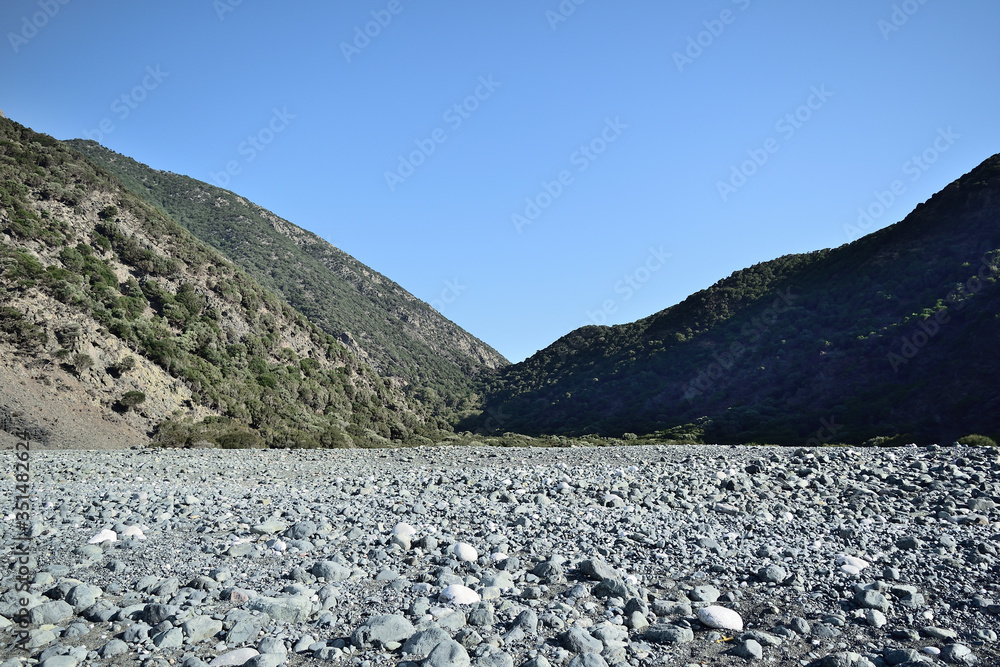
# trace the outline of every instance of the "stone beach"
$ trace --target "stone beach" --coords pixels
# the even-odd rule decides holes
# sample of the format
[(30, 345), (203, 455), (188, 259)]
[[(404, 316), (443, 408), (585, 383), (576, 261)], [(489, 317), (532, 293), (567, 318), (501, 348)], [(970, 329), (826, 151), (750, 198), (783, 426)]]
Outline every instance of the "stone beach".
[[(14, 452), (5, 451), (0, 549), (5, 562), (0, 588), (0, 667), (104, 665), (324, 665), (430, 667), (615, 667), (760, 664), (829, 667), (1000, 664), (1000, 456), (996, 449), (953, 446), (882, 449), (667, 446), (538, 449), (434, 447), (388, 450), (214, 450), (32, 451), (30, 461), (31, 507), (27, 524), (17, 523)], [(26, 570), (13, 565), (19, 545), (27, 545)]]

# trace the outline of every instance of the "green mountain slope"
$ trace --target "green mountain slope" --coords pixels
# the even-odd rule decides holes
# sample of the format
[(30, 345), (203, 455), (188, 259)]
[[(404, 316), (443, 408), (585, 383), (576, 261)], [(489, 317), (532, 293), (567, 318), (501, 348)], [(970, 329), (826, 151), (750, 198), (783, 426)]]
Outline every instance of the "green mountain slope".
[(353, 346), (380, 374), (401, 379), (411, 394), (443, 416), (469, 410), (475, 405), (472, 396), (480, 371), (496, 369), (508, 364), (501, 355), (386, 278), (319, 237), (226, 190), (181, 175), (158, 171), (87, 140), (65, 142), (115, 175), (128, 189), (158, 208), (203, 241), (216, 248), (263, 285), (272, 290), (326, 332)]
[(952, 438), (967, 432), (1000, 433), (1000, 288), (1000, 156), (994, 156), (917, 208), (905, 220), (839, 248), (783, 257), (742, 270), (672, 307), (632, 324), (610, 327), (588, 326), (573, 332), (523, 362), (504, 369), (490, 378), (485, 414), (463, 425), (490, 431), (613, 435), (656, 432), (726, 442), (861, 441), (877, 435), (909, 434), (922, 439)]
[[(0, 119), (0, 346), (5, 369), (67, 398), (82, 399), (101, 410), (110, 423), (123, 420), (141, 432), (159, 428), (160, 437), (179, 445), (196, 438), (231, 446), (242, 444), (350, 446), (402, 441), (417, 433), (438, 432), (407, 399), (399, 383), (381, 377), (357, 355), (145, 201), (125, 189), (116, 178), (60, 142), (5, 119)], [(44, 410), (19, 412), (21, 425), (46, 438)], [(10, 398), (0, 385), (0, 413)]]

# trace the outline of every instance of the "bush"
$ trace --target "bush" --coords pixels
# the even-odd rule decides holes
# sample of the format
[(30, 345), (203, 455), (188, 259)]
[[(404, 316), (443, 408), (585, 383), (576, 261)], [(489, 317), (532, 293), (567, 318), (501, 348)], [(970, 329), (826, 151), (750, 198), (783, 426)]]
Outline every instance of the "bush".
[(155, 428), (151, 443), (154, 446), (169, 448), (180, 448), (186, 446), (190, 441), (192, 434), (192, 429), (190, 425), (170, 420), (161, 421)]
[(93, 366), (93, 359), (88, 355), (83, 353), (79, 353), (72, 356), (71, 364), (74, 368), (78, 376), (81, 375), (86, 371)]
[(49, 337), (42, 328), (25, 320), (23, 314), (15, 308), (5, 306), (0, 308), (0, 331), (6, 335), (22, 348), (29, 349), (46, 344)]
[(133, 408), (145, 402), (147, 396), (143, 393), (138, 391), (129, 391), (124, 394), (120, 400), (120, 403), (127, 408)]
[(964, 445), (975, 447), (997, 447), (997, 443), (992, 439), (986, 436), (975, 434), (969, 434), (958, 439), (958, 443)]
[(255, 432), (242, 430), (233, 430), (220, 435), (215, 438), (216, 443), (223, 449), (254, 449), (262, 447), (263, 443), (262, 439)]
[(134, 356), (128, 355), (120, 361), (108, 368), (109, 373), (116, 377), (120, 377), (123, 374), (134, 369), (136, 362)]

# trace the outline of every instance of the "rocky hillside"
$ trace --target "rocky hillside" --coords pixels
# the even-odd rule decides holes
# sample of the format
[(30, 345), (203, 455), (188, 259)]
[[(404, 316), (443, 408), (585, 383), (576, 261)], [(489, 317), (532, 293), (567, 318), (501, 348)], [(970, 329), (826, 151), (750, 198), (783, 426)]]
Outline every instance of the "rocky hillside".
[(481, 418), (465, 422), (469, 428), (537, 433), (621, 435), (628, 432), (711, 442), (860, 442), (873, 437), (898, 435), (923, 441), (948, 440), (970, 433), (1000, 434), (1000, 325), (1000, 154), (989, 159), (914, 210), (905, 220), (839, 248), (783, 257), (742, 270), (674, 306), (632, 324), (610, 327), (589, 326), (575, 331), (523, 362), (502, 370), (491, 379), (486, 410)]
[[(167, 444), (346, 446), (400, 441), (437, 430), (409, 403), (399, 383), (383, 379), (357, 355), (153, 207), (124, 188), (116, 178), (56, 140), (0, 118), (0, 360), (0, 379), (12, 378), (16, 385), (0, 384), (0, 429), (30, 431), (37, 439), (55, 446), (98, 446), (153, 431)], [(58, 404), (71, 405), (77, 420), (52, 409)]]
[(413, 396), (442, 415), (469, 410), (476, 377), (482, 370), (495, 370), (508, 362), (497, 352), (391, 281), (317, 236), (231, 192), (188, 177), (154, 169), (88, 140), (66, 142), (115, 175), (127, 188), (156, 207), (207, 244), (212, 245), (260, 283), (275, 292), (322, 329), (347, 344), (382, 375), (399, 379)]

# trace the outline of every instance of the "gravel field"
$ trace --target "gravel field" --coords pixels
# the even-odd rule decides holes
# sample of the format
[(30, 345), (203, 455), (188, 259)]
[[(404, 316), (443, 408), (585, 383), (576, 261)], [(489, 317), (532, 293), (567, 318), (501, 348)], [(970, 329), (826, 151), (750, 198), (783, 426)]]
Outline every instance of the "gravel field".
[(30, 454), (30, 507), (24, 525), (15, 511), (17, 461), (12, 450), (0, 452), (4, 465), (0, 534), (5, 564), (0, 585), (0, 667), (102, 665), (324, 665), (432, 667), (599, 667), (655, 665), (1000, 665), (1000, 456), (998, 450), (959, 446), (886, 449), (648, 446), (601, 448), (503, 449), (441, 447), (397, 450), (222, 451), (215, 450), (35, 451)]

